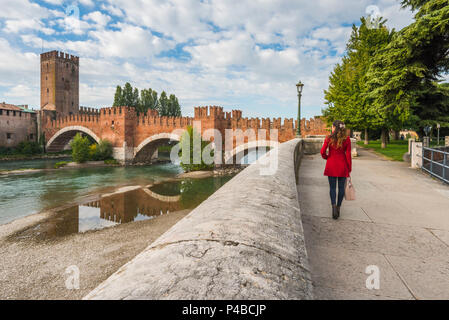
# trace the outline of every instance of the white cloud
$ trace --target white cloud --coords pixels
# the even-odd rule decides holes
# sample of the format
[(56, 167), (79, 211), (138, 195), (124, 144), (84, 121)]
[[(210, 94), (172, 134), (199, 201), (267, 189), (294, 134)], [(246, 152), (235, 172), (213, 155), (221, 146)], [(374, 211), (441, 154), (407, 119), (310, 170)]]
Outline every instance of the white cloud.
[(102, 13), (98, 11), (94, 11), (84, 16), (83, 17), (84, 20), (88, 21), (90, 20), (96, 23), (98, 27), (105, 27), (111, 19), (109, 16)]
[[(226, 107), (241, 108), (249, 115), (294, 117), (297, 101), (295, 84), (300, 78), (305, 84), (303, 103), (305, 115), (319, 114), (323, 104), (323, 90), (327, 88), (329, 74), (344, 52), (351, 30), (352, 23), (358, 23), (368, 5), (377, 5), (382, 15), (389, 19), (389, 26), (400, 28), (411, 22), (412, 16), (410, 10), (400, 10), (397, 0), (280, 0), (276, 1), (258, 0), (206, 0), (110, 0), (97, 6), (90, 0), (77, 1), (83, 7), (81, 20), (73, 14), (67, 16), (64, 7), (49, 10), (27, 0), (18, 0), (12, 3), (0, 0), (0, 7), (6, 7), (0, 13), (0, 38), (0, 46), (7, 48), (0, 55), (0, 72), (7, 75), (0, 80), (0, 94), (20, 85), (28, 85), (33, 93), (38, 86), (39, 55), (11, 46), (19, 39), (34, 52), (40, 52), (43, 32), (45, 49), (66, 51), (80, 56), (80, 100), (83, 105), (104, 106), (111, 103), (115, 86), (128, 81), (141, 88), (151, 87), (160, 92), (164, 90), (175, 93), (180, 99), (185, 114), (192, 113), (191, 106), (203, 104), (222, 104)], [(167, 50), (180, 49), (177, 45), (182, 47), (188, 58), (183, 60), (163, 54)], [(15, 64), (22, 60), (24, 64), (15, 72)], [(49, 3), (60, 5), (60, 0), (45, 0)], [(38, 93), (29, 103), (40, 99)], [(17, 32), (21, 38), (10, 39)]]

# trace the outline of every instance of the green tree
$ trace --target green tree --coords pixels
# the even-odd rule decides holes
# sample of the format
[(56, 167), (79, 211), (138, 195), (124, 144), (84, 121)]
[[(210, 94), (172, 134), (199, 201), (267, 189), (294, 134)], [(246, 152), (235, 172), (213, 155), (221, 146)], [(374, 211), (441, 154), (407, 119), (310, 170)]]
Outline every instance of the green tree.
[(164, 116), (181, 117), (181, 108), (177, 97), (173, 93), (168, 97), (167, 93), (163, 91), (158, 100), (158, 93), (150, 88), (141, 90), (139, 95), (139, 88), (133, 88), (131, 84), (127, 82), (124, 87), (117, 86), (113, 106), (129, 106), (135, 108), (138, 113), (147, 113), (148, 110), (157, 110), (160, 116)]
[(127, 82), (124, 87), (122, 91), (122, 101), (124, 106), (134, 106), (134, 95), (133, 88), (129, 82)]
[(174, 94), (171, 94), (168, 101), (168, 116), (175, 117), (180, 117), (181, 115), (181, 111), (180, 106), (178, 100)]
[(376, 57), (370, 68), (368, 75), (369, 98), (371, 99), (373, 109), (383, 121), (393, 127), (403, 126), (413, 128), (422, 136), (424, 126), (440, 123), (442, 127), (449, 127), (449, 106), (447, 102), (447, 89), (439, 84), (443, 75), (449, 71), (449, 0), (408, 0), (402, 2), (403, 7), (410, 6), (413, 10), (417, 10), (414, 22), (394, 35), (392, 40)]
[(78, 163), (82, 163), (88, 160), (89, 160), (90, 154), (90, 142), (88, 138), (86, 137), (82, 137), (81, 133), (77, 133), (74, 138), (70, 144), (70, 145), (72, 149), (72, 157), (74, 161)]
[(159, 99), (158, 110), (160, 116), (169, 116), (169, 100), (165, 91), (162, 91), (162, 92)]
[(376, 114), (370, 106), (370, 101), (366, 96), (368, 91), (367, 84), (367, 73), (371, 63), (379, 50), (385, 47), (391, 40), (394, 30), (390, 31), (386, 28), (385, 21), (380, 18), (378, 28), (370, 28), (368, 22), (365, 18), (361, 18), (361, 24), (358, 28), (353, 24), (351, 36), (347, 44), (346, 53), (341, 63), (336, 65), (329, 79), (329, 88), (325, 92), (325, 99), (328, 107), (323, 110), (323, 115), (331, 122), (338, 119), (344, 121), (351, 129), (364, 130), (365, 143), (368, 144), (368, 129), (376, 129), (381, 123)]
[[(193, 171), (205, 170), (209, 170), (213, 169), (214, 164), (206, 164), (202, 156), (205, 149), (210, 147), (210, 142), (202, 140), (201, 136), (192, 126), (188, 126), (186, 130), (181, 137), (181, 142), (180, 140), (182, 159), (180, 165), (186, 172)], [(200, 146), (196, 146), (194, 142), (200, 142)], [(213, 159), (213, 151), (210, 154)], [(190, 160), (185, 161), (186, 157)], [(201, 161), (197, 161), (198, 158)]]
[(149, 110), (157, 110), (158, 108), (158, 95), (156, 91), (149, 88), (150, 89), (145, 89), (141, 90), (141, 95), (140, 102), (141, 100), (142, 109), (145, 113)]
[(113, 105), (114, 107), (119, 106), (124, 106), (123, 95), (121, 86), (117, 86), (116, 88), (116, 92), (115, 92)]

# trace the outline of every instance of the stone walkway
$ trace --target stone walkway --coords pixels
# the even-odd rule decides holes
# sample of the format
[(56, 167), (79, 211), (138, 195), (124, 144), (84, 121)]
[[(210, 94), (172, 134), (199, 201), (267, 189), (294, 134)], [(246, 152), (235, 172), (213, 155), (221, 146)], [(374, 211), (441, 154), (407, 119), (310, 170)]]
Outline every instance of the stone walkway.
[[(304, 156), (300, 170), (299, 196), (306, 241), (314, 285), (314, 294), (317, 299), (449, 299), (449, 187), (417, 170), (409, 168), (405, 163), (389, 161), (368, 151), (359, 149), (359, 157), (353, 160), (353, 180), (357, 195), (357, 200), (343, 203), (341, 219), (332, 221), (327, 178), (323, 176), (325, 161), (321, 159), (320, 155)], [(380, 289), (366, 289), (366, 281), (369, 276), (365, 271), (367, 266), (378, 266), (380, 273)]]

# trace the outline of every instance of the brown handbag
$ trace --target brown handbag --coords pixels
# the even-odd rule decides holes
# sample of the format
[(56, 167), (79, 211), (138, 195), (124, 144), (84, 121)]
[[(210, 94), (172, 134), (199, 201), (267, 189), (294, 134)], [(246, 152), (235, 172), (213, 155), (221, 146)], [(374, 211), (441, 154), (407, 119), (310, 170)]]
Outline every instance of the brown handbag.
[(355, 189), (352, 182), (351, 177), (349, 177), (346, 179), (345, 192), (345, 200), (349, 201), (356, 200), (356, 198)]

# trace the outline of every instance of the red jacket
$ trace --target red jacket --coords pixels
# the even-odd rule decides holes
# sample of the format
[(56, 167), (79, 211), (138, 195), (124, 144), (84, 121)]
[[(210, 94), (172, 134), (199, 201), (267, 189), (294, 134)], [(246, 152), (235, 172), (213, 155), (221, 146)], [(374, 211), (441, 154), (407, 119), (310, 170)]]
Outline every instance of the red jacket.
[[(329, 143), (330, 139), (329, 137), (326, 137), (321, 152), (323, 159), (327, 159), (324, 175), (334, 177), (349, 177), (350, 173), (352, 170), (351, 145), (351, 141), (349, 137), (344, 141), (341, 147), (337, 148)], [(327, 154), (327, 149), (330, 151)]]

